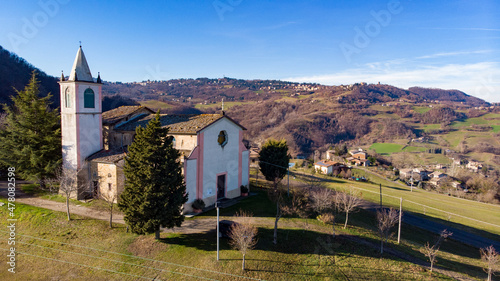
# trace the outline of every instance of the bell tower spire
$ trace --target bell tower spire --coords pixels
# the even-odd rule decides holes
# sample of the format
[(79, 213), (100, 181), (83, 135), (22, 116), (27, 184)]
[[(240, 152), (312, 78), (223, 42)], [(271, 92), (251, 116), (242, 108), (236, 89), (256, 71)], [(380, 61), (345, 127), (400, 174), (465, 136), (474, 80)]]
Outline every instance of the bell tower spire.
[(81, 172), (86, 171), (86, 158), (95, 153), (103, 149), (102, 128), (102, 83), (98, 83), (94, 82), (85, 56), (81, 45), (78, 50), (68, 79), (59, 81), (60, 87), (61, 109), (61, 124), (63, 164), (64, 168), (68, 168)]

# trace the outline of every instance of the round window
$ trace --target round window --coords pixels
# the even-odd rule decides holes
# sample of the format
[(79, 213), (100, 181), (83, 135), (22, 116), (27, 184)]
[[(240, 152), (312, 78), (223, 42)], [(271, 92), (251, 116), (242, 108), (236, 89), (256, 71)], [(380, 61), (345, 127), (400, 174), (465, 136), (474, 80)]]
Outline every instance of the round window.
[(219, 145), (221, 145), (223, 147), (227, 144), (228, 140), (227, 132), (223, 130), (222, 132), (221, 130), (218, 136), (218, 141)]

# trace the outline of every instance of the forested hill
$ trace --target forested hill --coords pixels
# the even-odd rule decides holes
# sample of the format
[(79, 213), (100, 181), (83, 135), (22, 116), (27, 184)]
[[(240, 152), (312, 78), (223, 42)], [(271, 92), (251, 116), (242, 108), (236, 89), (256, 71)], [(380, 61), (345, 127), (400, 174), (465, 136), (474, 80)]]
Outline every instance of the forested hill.
[[(105, 98), (103, 108), (108, 109), (122, 105), (135, 104), (135, 101), (158, 100), (184, 107), (191, 107), (199, 103), (210, 104), (219, 103), (223, 97), (226, 102), (262, 101), (285, 97), (316, 95), (330, 98), (339, 104), (372, 104), (403, 101), (419, 102), (428, 102), (460, 103), (469, 106), (487, 106), (488, 103), (480, 99), (468, 95), (460, 91), (413, 87), (406, 90), (389, 85), (358, 83), (351, 85), (327, 86), (311, 83), (301, 83), (272, 80), (245, 80), (224, 77), (216, 79), (203, 78), (191, 79), (176, 79), (165, 81), (145, 81), (138, 83), (117, 83), (104, 82), (103, 91)], [(10, 97), (16, 93), (14, 89), (22, 90), (27, 83), (33, 70), (37, 70), (41, 93), (44, 97), (50, 91), (53, 96), (53, 107), (59, 106), (59, 92), (58, 77), (49, 76), (17, 55), (8, 51), (0, 46), (0, 103), (10, 103)]]
[(58, 107), (60, 103), (59, 92), (59, 86), (55, 77), (48, 75), (25, 60), (15, 54), (8, 51), (1, 46), (0, 47), (0, 104), (11, 103), (10, 97), (16, 93), (14, 89), (23, 90), (28, 83), (34, 69), (37, 73), (37, 77), (40, 82), (40, 91), (42, 96), (46, 96), (50, 92), (52, 95), (53, 108)]

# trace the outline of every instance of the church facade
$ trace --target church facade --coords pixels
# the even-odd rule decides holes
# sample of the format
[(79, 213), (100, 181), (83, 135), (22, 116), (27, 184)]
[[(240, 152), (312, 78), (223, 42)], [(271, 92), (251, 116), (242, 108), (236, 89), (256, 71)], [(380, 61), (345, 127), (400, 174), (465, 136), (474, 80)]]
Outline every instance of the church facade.
[[(63, 165), (78, 172), (78, 193), (78, 198), (91, 196), (117, 199), (124, 188), (126, 180), (123, 171), (128, 146), (133, 142), (136, 127), (140, 126), (145, 127), (155, 114), (149, 108), (141, 106), (124, 106), (103, 113), (101, 108), (102, 86), (99, 75), (96, 82), (94, 82), (83, 51), (80, 46), (68, 80), (62, 77), (60, 82), (61, 94), (61, 117), (63, 152)], [(162, 127), (169, 127), (169, 133), (174, 139), (174, 147), (181, 152), (181, 160), (189, 200), (184, 207), (185, 212), (190, 211), (192, 202), (197, 199), (203, 199), (206, 205), (210, 205), (223, 198), (232, 198), (240, 196), (240, 186), (249, 186), (249, 151), (243, 143), (243, 127), (222, 112), (221, 114), (176, 115), (162, 114), (160, 118)]]

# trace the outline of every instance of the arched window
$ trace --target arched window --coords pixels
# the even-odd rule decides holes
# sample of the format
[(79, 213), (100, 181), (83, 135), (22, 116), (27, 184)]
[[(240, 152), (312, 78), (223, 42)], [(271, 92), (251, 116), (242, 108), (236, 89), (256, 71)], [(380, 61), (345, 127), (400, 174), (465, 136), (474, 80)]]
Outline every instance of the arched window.
[(227, 144), (228, 140), (228, 136), (226, 131), (222, 130), (222, 132), (221, 130), (218, 136), (218, 141), (219, 145), (223, 147)]
[(172, 136), (172, 144), (173, 148), (176, 148), (176, 141), (175, 137)]
[(95, 104), (94, 99), (95, 101), (95, 96), (94, 91), (90, 88), (89, 88), (85, 90), (84, 95), (84, 108), (95, 108)]
[(71, 96), (70, 89), (68, 88), (66, 88), (65, 93), (65, 107), (67, 108), (71, 108)]

